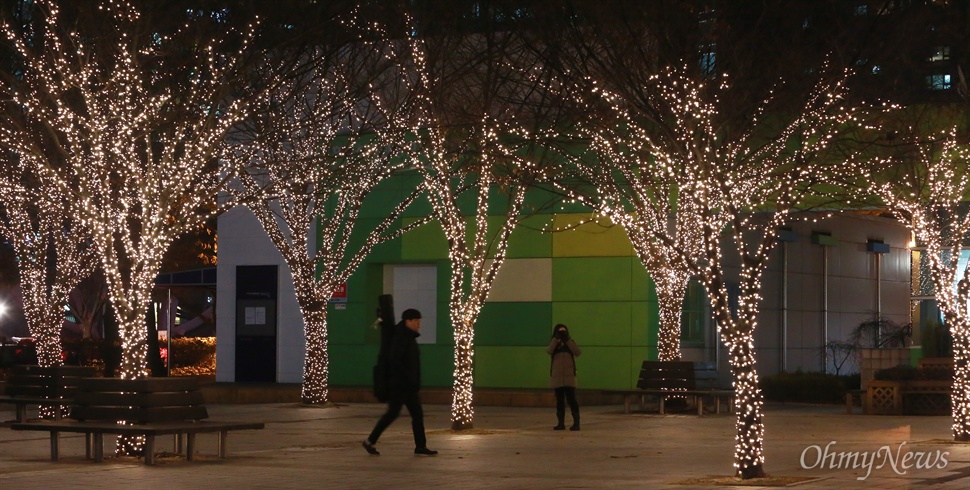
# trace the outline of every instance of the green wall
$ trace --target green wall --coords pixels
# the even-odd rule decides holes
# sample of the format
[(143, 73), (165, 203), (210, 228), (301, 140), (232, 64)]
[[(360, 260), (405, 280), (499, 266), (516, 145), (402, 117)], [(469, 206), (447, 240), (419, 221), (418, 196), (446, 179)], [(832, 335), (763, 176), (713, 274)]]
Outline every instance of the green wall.
[[(643, 359), (655, 359), (658, 324), (657, 302), (653, 284), (637, 259), (623, 229), (591, 223), (575, 226), (590, 217), (573, 206), (568, 213), (538, 215), (525, 219), (511, 236), (507, 259), (476, 325), (475, 382), (477, 387), (514, 388), (544, 388), (548, 386), (549, 357), (544, 351), (555, 323), (565, 323), (584, 352), (577, 360), (580, 388), (633, 388)], [(378, 295), (383, 293), (383, 265), (413, 263), (438, 265), (437, 344), (421, 344), (423, 384), (427, 387), (451, 387), (453, 367), (453, 337), (448, 319), (449, 275), (446, 243), (438, 223), (428, 223), (395, 240), (379, 245), (348, 282), (348, 301), (343, 309), (331, 303), (328, 316), (331, 377), (332, 386), (359, 386), (371, 384), (371, 370), (377, 355), (378, 332), (373, 326)], [(417, 181), (412, 177), (387, 180), (365, 203), (363, 217), (375, 222), (412, 190)], [(419, 203), (402, 218), (407, 223), (428, 212), (427, 203)], [(549, 228), (569, 231), (542, 232)]]

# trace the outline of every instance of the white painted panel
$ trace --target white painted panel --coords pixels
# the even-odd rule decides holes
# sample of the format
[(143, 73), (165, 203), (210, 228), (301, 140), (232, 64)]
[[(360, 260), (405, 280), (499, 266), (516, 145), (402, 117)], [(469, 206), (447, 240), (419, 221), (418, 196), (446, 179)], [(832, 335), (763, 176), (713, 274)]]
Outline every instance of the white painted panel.
[(399, 320), (403, 311), (411, 308), (419, 310), (422, 316), (421, 335), (418, 339), (418, 343), (429, 344), (436, 343), (437, 320), (436, 316), (437, 304), (437, 266), (426, 264), (387, 264), (384, 268), (384, 293), (393, 295), (394, 308), (396, 319)]

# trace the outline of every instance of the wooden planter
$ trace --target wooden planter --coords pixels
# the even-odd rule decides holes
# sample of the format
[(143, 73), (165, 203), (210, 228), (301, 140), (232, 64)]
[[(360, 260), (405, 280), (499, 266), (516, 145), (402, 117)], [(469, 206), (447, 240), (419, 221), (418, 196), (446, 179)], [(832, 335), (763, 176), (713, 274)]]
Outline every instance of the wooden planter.
[(866, 389), (864, 404), (864, 413), (878, 415), (902, 415), (902, 382), (896, 381), (892, 381), (870, 380)]
[(892, 381), (870, 380), (864, 402), (864, 410), (866, 414), (887, 415), (947, 415), (951, 413), (951, 380), (924, 380)]
[(867, 389), (874, 378), (875, 372), (881, 370), (894, 367), (901, 365), (910, 365), (910, 348), (888, 348), (872, 349), (859, 349), (860, 357), (860, 377), (861, 389)]

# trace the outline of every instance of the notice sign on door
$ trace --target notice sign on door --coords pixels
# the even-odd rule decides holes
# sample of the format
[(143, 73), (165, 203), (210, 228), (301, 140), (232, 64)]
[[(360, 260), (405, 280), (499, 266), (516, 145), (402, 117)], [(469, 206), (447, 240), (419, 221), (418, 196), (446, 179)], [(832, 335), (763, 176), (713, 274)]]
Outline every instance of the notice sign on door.
[(266, 307), (245, 307), (245, 325), (266, 325)]
[(347, 303), (347, 284), (342, 282), (335, 290), (330, 300), (330, 303)]

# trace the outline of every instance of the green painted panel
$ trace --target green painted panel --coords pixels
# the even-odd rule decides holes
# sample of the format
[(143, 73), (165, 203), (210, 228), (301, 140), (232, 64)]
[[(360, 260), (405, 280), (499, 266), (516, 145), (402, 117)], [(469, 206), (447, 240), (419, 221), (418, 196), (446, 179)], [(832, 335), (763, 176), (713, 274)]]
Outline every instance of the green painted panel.
[(631, 371), (632, 348), (627, 346), (606, 347), (596, 346), (582, 346), (583, 353), (577, 360), (577, 371), (578, 387), (588, 389), (625, 389), (635, 385), (637, 373)]
[[(428, 260), (447, 259), (448, 255), (447, 242), (439, 223), (431, 222), (422, 225), (408, 232), (402, 237), (401, 258), (405, 260)], [(406, 225), (416, 220), (408, 218), (403, 223)]]
[(573, 337), (580, 343), (580, 347), (587, 345), (597, 345), (602, 346), (619, 345), (628, 346), (631, 338), (631, 302), (560, 302), (553, 305), (553, 323), (562, 323), (568, 326)]
[(519, 223), (511, 235), (509, 241), (509, 246), (507, 253), (507, 258), (528, 258), (551, 257), (553, 233), (545, 233), (541, 230), (548, 229), (552, 221), (549, 215), (539, 215), (525, 218)]
[(629, 345), (636, 346), (656, 346), (657, 338), (659, 327), (659, 316), (657, 304), (653, 302), (632, 302), (631, 307), (632, 319), (630, 332), (632, 336), (628, 340)]
[(527, 213), (538, 213), (552, 215), (550, 214), (562, 212), (565, 209), (570, 209), (570, 212), (589, 212), (589, 210), (581, 205), (569, 204), (564, 206), (560, 204), (563, 198), (560, 194), (547, 191), (543, 189), (533, 188), (526, 193), (523, 205), (523, 210)]
[(372, 191), (365, 199), (359, 215), (362, 218), (372, 218), (374, 219), (383, 218), (389, 215), (393, 209), (401, 203), (406, 195), (401, 189), (388, 187), (389, 188), (379, 188)]
[[(399, 259), (401, 252), (401, 238), (395, 238), (395, 239), (375, 245), (366, 259), (369, 261), (394, 261)], [(348, 251), (359, 251), (365, 240), (376, 227), (380, 225), (383, 219), (379, 218), (360, 218), (358, 222), (350, 241), (348, 245)], [(400, 219), (397, 224), (392, 226), (395, 230), (399, 225)]]
[(549, 384), (549, 373), (550, 361), (549, 356), (544, 350), (544, 346), (514, 347), (477, 347), (475, 354), (475, 379), (474, 383), (476, 387), (502, 388), (547, 388)]
[(633, 256), (633, 250), (625, 231), (622, 227), (615, 225), (604, 219), (579, 225), (590, 218), (589, 214), (561, 214), (555, 216), (554, 226), (556, 230), (565, 230), (553, 234), (553, 257), (591, 257), (614, 256)]
[(631, 263), (631, 297), (635, 300), (645, 300), (656, 301), (656, 295), (655, 286), (649, 275), (639, 259), (634, 257)]
[(421, 360), (422, 386), (427, 387), (451, 387), (453, 384), (454, 362), (454, 351), (451, 345), (421, 345)]
[(628, 257), (621, 258), (604, 257), (600, 258), (553, 258), (553, 301), (631, 301), (631, 262), (634, 258)]
[(350, 308), (349, 304), (345, 310), (337, 309), (335, 304), (330, 304), (328, 308), (328, 341), (331, 345), (336, 344), (363, 344), (367, 342), (368, 330), (373, 330), (374, 315), (366, 315), (363, 307)]
[(552, 304), (547, 302), (498, 302), (485, 304), (476, 323), (475, 333), (476, 337), (475, 344), (479, 346), (526, 346), (545, 345), (550, 337), (552, 326)]
[(335, 386), (372, 386), (372, 370), (377, 358), (378, 345), (345, 345), (330, 349), (329, 357), (330, 361), (330, 383)]
[[(429, 201), (423, 196), (421, 196), (409, 205), (402, 213), (402, 218), (422, 218), (432, 214), (432, 207)], [(403, 194), (401, 199), (402, 201), (410, 195), (410, 192)]]

